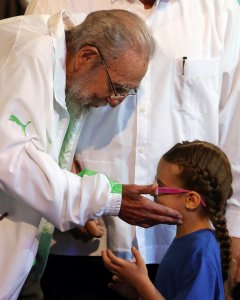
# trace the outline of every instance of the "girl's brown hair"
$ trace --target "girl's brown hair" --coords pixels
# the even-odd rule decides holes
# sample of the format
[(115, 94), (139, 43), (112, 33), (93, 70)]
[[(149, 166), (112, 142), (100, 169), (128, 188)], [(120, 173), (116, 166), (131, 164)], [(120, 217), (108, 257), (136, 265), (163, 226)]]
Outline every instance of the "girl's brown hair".
[(222, 275), (224, 283), (225, 295), (225, 299), (231, 299), (230, 294), (230, 287), (231, 251), (231, 240), (227, 228), (225, 214), (227, 201), (232, 195), (232, 174), (230, 164), (228, 159), (224, 152), (218, 147), (210, 143), (201, 141), (195, 141), (191, 142), (186, 141), (177, 144), (162, 156), (166, 162), (179, 165), (181, 168), (178, 178), (182, 184), (184, 188), (198, 192), (204, 199), (207, 205), (205, 209), (214, 227), (216, 236), (219, 242), (220, 247), (222, 270)]

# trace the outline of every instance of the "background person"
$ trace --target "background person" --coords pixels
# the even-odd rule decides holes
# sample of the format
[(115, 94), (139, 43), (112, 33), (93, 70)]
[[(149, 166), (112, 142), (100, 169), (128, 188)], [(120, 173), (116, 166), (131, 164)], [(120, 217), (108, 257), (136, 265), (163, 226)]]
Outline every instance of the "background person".
[(1, 0), (0, 3), (0, 19), (2, 19), (24, 14), (26, 8), (28, 4), (28, 1), (26, 0)]

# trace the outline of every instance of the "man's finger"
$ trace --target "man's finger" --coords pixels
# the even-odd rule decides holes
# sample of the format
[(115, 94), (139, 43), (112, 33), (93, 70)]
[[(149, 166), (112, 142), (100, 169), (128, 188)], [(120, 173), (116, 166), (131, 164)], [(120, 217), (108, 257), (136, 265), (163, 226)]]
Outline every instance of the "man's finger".
[(148, 228), (159, 224), (164, 224), (173, 225), (182, 224), (182, 220), (180, 220), (168, 217), (162, 217), (158, 219), (154, 220), (145, 219), (143, 220), (135, 221), (135, 219), (133, 219), (123, 218), (119, 217), (123, 220), (128, 223), (132, 225), (139, 226), (144, 228)]
[(181, 214), (177, 211), (173, 209), (150, 200), (141, 196), (136, 196), (140, 200), (130, 199), (129, 197), (125, 197), (125, 195), (123, 195), (122, 202), (120, 210), (120, 215), (123, 213), (130, 216), (131, 215), (137, 217), (137, 216), (155, 218), (155, 220), (159, 219), (162, 215), (163, 216), (174, 218), (181, 220), (182, 218)]
[(145, 212), (147, 216), (152, 217), (156, 216), (156, 218), (163, 216), (179, 219), (183, 219), (182, 218), (181, 214), (177, 211), (171, 208), (164, 205), (162, 205), (158, 203), (156, 203), (148, 199), (147, 200), (146, 207), (148, 207), (148, 209), (146, 208)]
[(129, 193), (138, 194), (153, 195), (153, 196), (157, 195), (157, 187), (158, 187), (157, 183), (152, 183), (154, 184), (146, 185), (123, 185), (123, 193), (125, 192)]

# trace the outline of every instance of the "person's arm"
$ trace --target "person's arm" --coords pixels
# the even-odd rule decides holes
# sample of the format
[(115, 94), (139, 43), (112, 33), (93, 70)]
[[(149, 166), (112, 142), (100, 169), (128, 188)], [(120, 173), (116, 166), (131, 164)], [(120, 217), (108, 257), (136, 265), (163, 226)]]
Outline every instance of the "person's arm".
[[(41, 217), (45, 218), (61, 230), (67, 230), (77, 225), (83, 226), (88, 219), (95, 219), (102, 215), (118, 215), (120, 210), (120, 216), (128, 222), (145, 226), (150, 226), (163, 221), (177, 223), (179, 217), (178, 213), (171, 210), (163, 211), (160, 206), (145, 198), (141, 194), (151, 192), (154, 188), (147, 186), (123, 186), (123, 189), (113, 189), (112, 183), (106, 175), (96, 173), (92, 176), (79, 176), (60, 168), (57, 162), (60, 148), (67, 124), (68, 114), (64, 105), (65, 73), (54, 73), (56, 64), (62, 70), (62, 60), (53, 61), (54, 52), (61, 51), (57, 48), (53, 49), (54, 44), (47, 30), (39, 33), (36, 38), (35, 30), (40, 30), (37, 24), (32, 23), (29, 31), (28, 17), (26, 16), (4, 23), (0, 29), (3, 36), (3, 46), (0, 50), (0, 56), (3, 67), (0, 73), (1, 104), (0, 109), (0, 159), (1, 163), (0, 174), (1, 190), (6, 197), (24, 205), (17, 211), (21, 218), (25, 218), (25, 207), (27, 206), (33, 210), (36, 224)], [(58, 96), (53, 101), (53, 73), (57, 77), (56, 82), (61, 82), (55, 92)], [(15, 217), (14, 211), (12, 215), (6, 210), (10, 217)], [(46, 16), (42, 19), (47, 21)], [(19, 27), (19, 32), (15, 29)], [(166, 217), (162, 218), (163, 213)]]
[[(153, 220), (156, 216), (154, 212), (156, 206), (159, 215), (159, 209), (163, 210), (160, 215), (157, 216), (161, 218), (161, 223), (166, 223), (170, 222), (180, 221), (180, 215), (176, 215), (179, 220), (173, 220), (175, 213), (170, 210), (166, 207), (160, 205), (156, 205), (155, 203), (143, 198), (138, 198), (141, 191), (144, 193), (155, 194), (157, 186), (156, 184), (152, 186), (149, 186), (149, 192), (148, 187), (132, 185), (123, 185), (122, 201), (119, 216), (121, 218), (125, 221), (132, 224), (137, 224), (140, 226), (147, 227), (151, 226), (155, 222), (159, 222), (159, 219)], [(81, 239), (86, 243), (94, 237), (99, 238), (103, 235), (103, 228), (96, 219), (93, 221), (87, 221), (84, 227), (77, 226), (70, 231), (74, 238)], [(75, 158), (72, 164), (71, 171), (75, 174), (81, 173), (81, 167), (79, 162)], [(137, 200), (133, 202), (129, 202), (129, 197), (133, 197)], [(145, 206), (145, 209), (142, 207)], [(173, 214), (171, 217), (171, 213)]]
[[(111, 193), (116, 195), (116, 200), (121, 194), (121, 202), (119, 206), (119, 212), (117, 215), (122, 219), (128, 223), (132, 225), (137, 225), (145, 228), (161, 223), (166, 223), (171, 224), (182, 223), (182, 217), (178, 212), (167, 207), (154, 202), (142, 196), (142, 194), (156, 195), (157, 191), (157, 183), (152, 184), (148, 185), (138, 185), (134, 184), (123, 185), (116, 182), (106, 177), (108, 179)], [(81, 172), (78, 175), (83, 178), (92, 177), (97, 176), (95, 175), (104, 176), (102, 174), (98, 174), (94, 171), (86, 169)], [(111, 211), (111, 205), (106, 214), (110, 215), (114, 215), (114, 211)], [(114, 203), (114, 197), (112, 201)]]
[[(138, 296), (136, 299), (147, 300), (151, 299), (152, 300), (164, 300), (164, 297), (160, 294), (151, 281), (148, 276), (148, 272), (145, 264), (140, 254), (137, 249), (133, 246), (132, 252), (136, 262), (131, 262), (118, 257), (112, 253), (109, 249), (102, 251), (102, 256), (105, 267), (114, 274), (120, 278), (126, 283), (130, 285), (136, 292)], [(119, 290), (119, 280), (116, 284), (116, 289), (114, 287), (114, 282), (111, 288), (117, 291)], [(133, 299), (134, 293), (131, 293), (129, 297), (126, 293), (125, 296), (129, 299)]]
[[(93, 239), (94, 238), (100, 238), (102, 237), (104, 232), (104, 228), (101, 223), (97, 220), (88, 220), (84, 226), (76, 226), (72, 229), (70, 229), (70, 232), (75, 239), (80, 240), (81, 240), (86, 243)], [(75, 174), (77, 174), (81, 172), (81, 168), (80, 164), (78, 160), (74, 158), (72, 164), (71, 169), (70, 171)]]

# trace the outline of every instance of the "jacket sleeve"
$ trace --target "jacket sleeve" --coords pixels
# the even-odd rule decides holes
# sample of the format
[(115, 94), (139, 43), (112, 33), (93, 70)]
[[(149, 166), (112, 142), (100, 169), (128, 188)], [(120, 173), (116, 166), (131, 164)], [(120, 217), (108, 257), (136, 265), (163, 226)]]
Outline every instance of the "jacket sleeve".
[[(57, 162), (59, 151), (68, 121), (60, 104), (53, 101), (53, 79), (55, 75), (53, 69), (54, 52), (51, 39), (48, 32), (38, 17), (35, 18), (35, 26), (24, 25), (24, 17), (18, 17), (11, 20), (7, 20), (0, 24), (1, 41), (0, 58), (0, 88), (1, 92), (0, 105), (0, 176), (1, 208), (11, 210), (11, 218), (16, 217), (15, 201), (24, 203), (22, 212), (17, 212), (18, 217), (24, 219), (24, 209), (26, 205), (32, 209), (33, 213), (45, 218), (61, 230), (66, 230), (75, 224), (83, 225), (90, 218), (95, 218), (104, 214), (118, 215), (121, 201), (121, 192), (112, 193), (111, 183), (105, 175), (99, 174), (81, 177), (61, 169)], [(49, 148), (55, 148), (50, 155)]]

